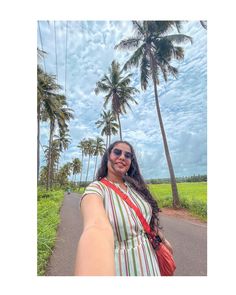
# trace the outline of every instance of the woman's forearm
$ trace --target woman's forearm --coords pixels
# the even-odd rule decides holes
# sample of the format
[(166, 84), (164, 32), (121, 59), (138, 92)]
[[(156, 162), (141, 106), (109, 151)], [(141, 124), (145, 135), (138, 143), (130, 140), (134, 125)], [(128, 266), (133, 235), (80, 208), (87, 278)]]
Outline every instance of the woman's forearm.
[(91, 226), (85, 230), (82, 234), (78, 245), (76, 261), (75, 270), (75, 275), (78, 276), (94, 276), (98, 275), (107, 276), (111, 276), (115, 275), (114, 252), (114, 240), (113, 233), (112, 229), (108, 227), (104, 228), (95, 226)]

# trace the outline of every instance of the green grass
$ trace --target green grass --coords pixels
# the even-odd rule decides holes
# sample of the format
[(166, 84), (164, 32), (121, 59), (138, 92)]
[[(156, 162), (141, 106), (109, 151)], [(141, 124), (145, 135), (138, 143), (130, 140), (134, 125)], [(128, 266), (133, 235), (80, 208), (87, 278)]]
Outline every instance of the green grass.
[[(207, 182), (192, 182), (194, 183), (185, 182), (183, 183), (177, 183), (178, 190), (181, 204), (181, 207), (189, 210), (193, 215), (197, 216), (203, 220), (207, 221)], [(152, 194), (156, 199), (160, 208), (165, 207), (172, 207), (172, 199), (171, 184), (155, 184), (153, 185), (149, 185), (149, 189)]]
[(38, 225), (37, 229), (38, 233), (37, 256), (38, 260), (37, 275), (44, 275), (48, 260), (53, 250), (56, 238), (57, 230), (58, 225), (60, 220), (59, 213), (60, 209), (63, 199), (64, 195), (64, 191), (60, 190), (47, 192), (39, 188), (38, 193), (38, 208), (37, 206), (38, 212), (37, 211), (38, 219)]
[(72, 192), (79, 193), (79, 194), (83, 194), (84, 192), (84, 187), (81, 187), (78, 191), (78, 188), (72, 189)]

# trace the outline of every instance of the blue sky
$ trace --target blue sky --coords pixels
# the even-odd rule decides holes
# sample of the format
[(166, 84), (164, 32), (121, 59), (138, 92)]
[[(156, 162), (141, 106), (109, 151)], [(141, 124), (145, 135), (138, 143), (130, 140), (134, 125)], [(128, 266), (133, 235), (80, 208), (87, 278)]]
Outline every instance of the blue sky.
[[(114, 50), (114, 46), (123, 39), (132, 35), (132, 23), (128, 21), (69, 21), (67, 39), (67, 63), (65, 63), (66, 49), (66, 21), (39, 21), (42, 40), (40, 39), (38, 26), (38, 47), (43, 49), (48, 53), (45, 59), (46, 72), (57, 75), (58, 83), (65, 89), (66, 84), (68, 104), (74, 111), (75, 119), (70, 122), (70, 132), (72, 140), (68, 150), (61, 156), (62, 163), (71, 161), (76, 157), (81, 158), (81, 153), (77, 146), (83, 138), (94, 138), (100, 135), (100, 131), (96, 127), (95, 123), (98, 119), (103, 108), (103, 95), (95, 95), (94, 90), (96, 83), (105, 74), (114, 59), (122, 65), (132, 53)], [(161, 111), (173, 164), (176, 176), (189, 176), (195, 174), (207, 174), (207, 31), (200, 25), (199, 21), (184, 22), (181, 32), (193, 38), (193, 44), (184, 44), (185, 52), (184, 61), (172, 63), (179, 69), (179, 75), (177, 79), (170, 77), (166, 84), (161, 77), (158, 89)], [(134, 146), (139, 162), (142, 173), (145, 178), (163, 178), (169, 176), (156, 110), (153, 89), (151, 82), (146, 91), (141, 91), (139, 69), (133, 69), (132, 85), (138, 88), (140, 92), (135, 98), (139, 105), (132, 104), (132, 111), (128, 110), (127, 115), (121, 116), (123, 138), (128, 141)], [(45, 146), (48, 142), (48, 124), (44, 122), (41, 126), (41, 143)], [(89, 178), (91, 181), (95, 161), (91, 160)], [(41, 165), (45, 165), (41, 149)], [(56, 56), (55, 49), (55, 31), (56, 35)], [(111, 141), (118, 139), (116, 135)]]

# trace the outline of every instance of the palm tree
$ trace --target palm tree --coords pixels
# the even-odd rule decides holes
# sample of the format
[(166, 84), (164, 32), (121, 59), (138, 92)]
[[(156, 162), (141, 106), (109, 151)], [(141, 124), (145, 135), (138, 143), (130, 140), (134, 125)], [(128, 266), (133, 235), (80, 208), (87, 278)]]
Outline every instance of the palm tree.
[(58, 175), (59, 182), (61, 186), (62, 186), (66, 185), (68, 181), (68, 177), (70, 176), (72, 168), (72, 163), (69, 162), (65, 164), (60, 168)]
[(74, 176), (74, 181), (75, 183), (76, 175), (76, 174), (80, 173), (81, 169), (81, 162), (79, 158), (75, 158), (74, 160), (73, 158), (72, 165), (72, 173)]
[(53, 116), (53, 114), (57, 107), (56, 104), (54, 94), (59, 88), (60, 90), (60, 86), (56, 84), (55, 80), (55, 76), (49, 75), (42, 70), (40, 66), (38, 66), (37, 69), (37, 178), (39, 181), (39, 169), (40, 155), (39, 151), (40, 137), (40, 121), (43, 120), (43, 115), (47, 114), (48, 116), (47, 117)]
[(59, 146), (61, 153), (64, 150), (68, 149), (68, 147), (71, 142), (71, 138), (69, 132), (70, 131), (66, 128), (67, 129), (59, 129), (59, 133), (57, 136), (55, 133), (54, 138), (57, 142), (58, 141)]
[(110, 69), (109, 67), (109, 74), (104, 76), (101, 80), (96, 83), (95, 94), (99, 94), (100, 92), (107, 93), (105, 97), (104, 107), (106, 107), (109, 101), (111, 101), (111, 108), (119, 123), (120, 134), (120, 138), (122, 141), (122, 135), (120, 118), (120, 114), (126, 113), (126, 107), (131, 108), (129, 102), (133, 102), (137, 104), (136, 100), (132, 96), (139, 91), (134, 87), (129, 86), (131, 82), (131, 78), (132, 74), (129, 74), (125, 76), (122, 76), (122, 70), (120, 70), (120, 64), (113, 59)]
[(46, 145), (45, 151), (46, 155), (47, 163), (49, 163), (49, 157), (50, 159), (50, 179), (50, 188), (52, 185), (52, 183), (55, 178), (55, 176), (56, 166), (59, 161), (60, 155), (60, 150), (58, 142), (59, 141), (53, 140), (51, 146), (50, 150), (48, 145), (47, 147)]
[(38, 63), (41, 63), (47, 53), (44, 51), (38, 48), (37, 49), (37, 55)]
[(47, 177), (48, 173), (47, 169), (48, 171), (48, 166), (43, 166), (41, 170), (40, 169), (40, 174), (39, 183), (44, 186), (45, 186), (47, 182)]
[(68, 108), (65, 96), (53, 93), (52, 97), (51, 95), (51, 100), (53, 100), (53, 104), (54, 108), (47, 110), (44, 109), (42, 112), (42, 120), (44, 121), (48, 121), (49, 119), (50, 126), (49, 147), (48, 169), (48, 177), (47, 190), (50, 186), (51, 189), (52, 169), (51, 150), (51, 149), (53, 138), (54, 133), (56, 125), (64, 132), (67, 128), (68, 127), (67, 122), (74, 117), (72, 113), (72, 109)]
[(82, 154), (81, 165), (80, 179), (79, 184), (79, 189), (81, 184), (82, 178), (83, 163), (85, 151), (87, 143), (87, 142), (84, 138), (79, 144), (77, 147), (80, 149), (81, 149)]
[(58, 108), (54, 109), (54, 110), (52, 114), (44, 114), (44, 119), (48, 119), (50, 123), (50, 127), (49, 146), (49, 150), (48, 167), (49, 167), (48, 172), (49, 174), (48, 179), (47, 190), (50, 186), (51, 189), (52, 181), (52, 156), (52, 146), (54, 133), (56, 125), (57, 124), (61, 126), (63, 126), (62, 123), (63, 119), (61, 111), (60, 99), (58, 98), (60, 97), (59, 95), (54, 97), (56, 102), (56, 107)]
[[(157, 113), (163, 140), (166, 157), (170, 174), (173, 199), (173, 207), (176, 208), (180, 207), (180, 203), (178, 193), (174, 171), (170, 155), (163, 123), (160, 108), (157, 89), (157, 85), (159, 84), (159, 75), (161, 72), (166, 82), (169, 74), (173, 75), (175, 78), (178, 73), (178, 69), (170, 64), (172, 59), (180, 60), (184, 58), (184, 52), (183, 48), (175, 45), (187, 41), (193, 42), (192, 41), (191, 37), (181, 34), (179, 34), (181, 26), (181, 21), (133, 21), (133, 26), (136, 34), (133, 37), (123, 40), (115, 46), (115, 48), (124, 49), (135, 49), (135, 51), (128, 61), (124, 64), (124, 71), (134, 66), (140, 66), (141, 78), (141, 86), (143, 90), (146, 90), (150, 78), (152, 79), (154, 90)], [(168, 32), (176, 27), (178, 34), (167, 35)]]
[(116, 122), (115, 116), (114, 116), (110, 110), (107, 112), (106, 113), (104, 109), (103, 111), (104, 112), (100, 114), (101, 119), (96, 122), (97, 128), (104, 126), (101, 131), (101, 136), (106, 135), (106, 148), (110, 145), (111, 139), (111, 134), (115, 135), (116, 134), (118, 133), (118, 129), (119, 125)]
[[(68, 128), (60, 128), (59, 130), (59, 134), (57, 135), (56, 133), (54, 136), (54, 140), (59, 143), (58, 144), (60, 152), (61, 153), (67, 149), (68, 149), (69, 144), (71, 143), (71, 139)], [(57, 172), (59, 169), (59, 167), (58, 168), (57, 166)], [(58, 162), (58, 166), (59, 166), (59, 161)]]
[(103, 155), (105, 151), (105, 147), (103, 139), (99, 137), (97, 137), (95, 141), (95, 147), (93, 155), (96, 156), (95, 164), (94, 173), (93, 179), (95, 179), (95, 176), (97, 164), (97, 160), (99, 155), (101, 156)]
[(86, 184), (88, 176), (90, 161), (91, 157), (94, 153), (95, 147), (95, 143), (94, 139), (88, 138), (90, 139), (86, 140), (86, 144), (84, 152), (86, 156), (87, 154), (89, 157), (88, 161), (87, 170), (85, 182)]

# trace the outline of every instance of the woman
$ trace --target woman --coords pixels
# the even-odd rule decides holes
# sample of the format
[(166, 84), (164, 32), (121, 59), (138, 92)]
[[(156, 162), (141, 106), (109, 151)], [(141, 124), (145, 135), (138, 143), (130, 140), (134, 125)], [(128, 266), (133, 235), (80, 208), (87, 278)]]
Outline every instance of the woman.
[(84, 229), (79, 242), (78, 246), (75, 270), (75, 275), (90, 275), (145, 276), (160, 276), (158, 263), (155, 252), (146, 235), (142, 225), (133, 209), (128, 206), (115, 191), (99, 181), (104, 178), (114, 184), (130, 198), (131, 200), (141, 211), (144, 217), (150, 224), (151, 229), (159, 233), (163, 241), (169, 244), (158, 230), (159, 226), (158, 213), (159, 209), (157, 203), (150, 194), (141, 175), (133, 147), (127, 141), (117, 141), (109, 146), (102, 159), (101, 166), (98, 171), (97, 176), (97, 180), (90, 184), (86, 189), (81, 200), (81, 209), (84, 221)]

